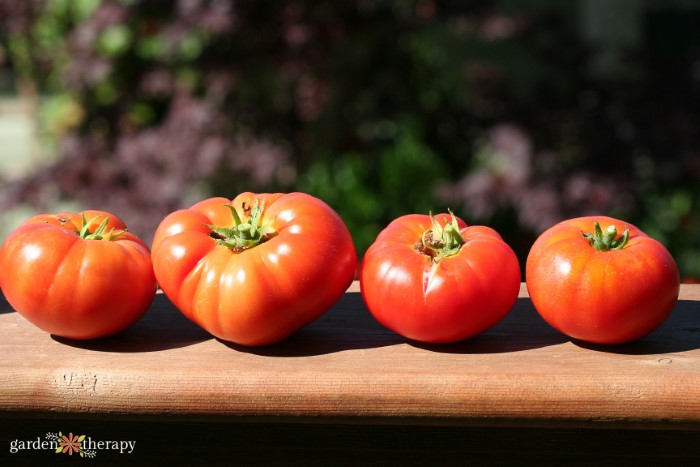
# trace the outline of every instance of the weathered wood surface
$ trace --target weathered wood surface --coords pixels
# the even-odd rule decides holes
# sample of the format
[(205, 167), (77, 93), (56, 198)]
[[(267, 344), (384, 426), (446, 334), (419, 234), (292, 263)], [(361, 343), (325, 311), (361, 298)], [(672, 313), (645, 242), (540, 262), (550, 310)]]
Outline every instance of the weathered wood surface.
[(137, 325), (116, 337), (79, 343), (54, 337), (35, 328), (14, 312), (4, 299), (0, 301), (0, 417), (61, 417), (112, 418), (142, 416), (197, 420), (306, 421), (337, 423), (410, 424), (441, 424), (475, 426), (509, 426), (627, 427), (700, 429), (700, 285), (683, 285), (676, 309), (664, 326), (648, 337), (626, 346), (604, 347), (573, 342), (553, 330), (538, 317), (523, 286), (516, 307), (501, 324), (474, 339), (451, 345), (425, 345), (405, 340), (380, 326), (367, 312), (355, 282), (338, 304), (322, 318), (280, 344), (262, 348), (245, 348), (217, 340), (187, 320), (160, 294), (145, 317)]

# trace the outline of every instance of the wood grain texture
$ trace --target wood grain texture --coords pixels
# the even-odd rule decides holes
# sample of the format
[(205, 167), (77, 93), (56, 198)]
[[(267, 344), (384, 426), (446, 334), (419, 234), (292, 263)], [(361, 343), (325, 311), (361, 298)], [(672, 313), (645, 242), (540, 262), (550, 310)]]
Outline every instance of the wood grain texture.
[(516, 307), (503, 322), (480, 336), (454, 345), (426, 345), (408, 341), (379, 326), (364, 307), (357, 282), (324, 317), (280, 344), (261, 348), (245, 348), (217, 340), (187, 320), (160, 294), (145, 317), (131, 329), (112, 338), (83, 342), (65, 340), (41, 332), (12, 310), (5, 300), (0, 301), (0, 373), (0, 417), (55, 417), (113, 418), (142, 416), (196, 420), (239, 420), (304, 422), (489, 426), (644, 427), (658, 429), (700, 429), (700, 285), (683, 285), (679, 302), (670, 319), (655, 333), (637, 342), (621, 346), (605, 347), (572, 342), (552, 329), (535, 313), (523, 285)]

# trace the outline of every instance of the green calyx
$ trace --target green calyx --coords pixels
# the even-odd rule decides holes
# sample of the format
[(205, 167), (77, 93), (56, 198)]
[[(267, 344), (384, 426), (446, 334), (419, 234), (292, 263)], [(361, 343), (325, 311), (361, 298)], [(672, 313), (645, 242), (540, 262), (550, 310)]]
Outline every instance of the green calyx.
[(601, 252), (624, 249), (629, 239), (629, 228), (626, 226), (624, 233), (618, 237), (616, 227), (612, 224), (603, 231), (596, 220), (594, 223), (594, 233), (586, 233), (582, 232), (583, 237), (587, 240), (592, 247)]
[(100, 240), (111, 241), (115, 240), (124, 234), (127, 230), (116, 230), (112, 228), (107, 232), (107, 226), (109, 222), (109, 217), (105, 217), (94, 232), (90, 232), (90, 227), (100, 216), (92, 218), (89, 222), (87, 221), (84, 213), (81, 213), (81, 228), (77, 235), (84, 240)]
[(264, 209), (264, 202), (260, 204), (256, 199), (253, 206), (250, 210), (248, 221), (244, 223), (233, 205), (226, 205), (229, 209), (233, 218), (234, 226), (230, 228), (211, 225), (206, 225), (212, 230), (211, 237), (216, 239), (217, 243), (227, 247), (237, 253), (256, 246), (272, 237), (275, 233), (269, 225), (261, 225), (261, 220)]
[(415, 249), (419, 252), (428, 256), (436, 263), (447, 257), (457, 254), (465, 243), (465, 241), (461, 234), (456, 218), (450, 209), (448, 210), (451, 216), (451, 221), (443, 226), (440, 225), (431, 212), (429, 215), (432, 223), (432, 227), (424, 232), (420, 241), (415, 245)]

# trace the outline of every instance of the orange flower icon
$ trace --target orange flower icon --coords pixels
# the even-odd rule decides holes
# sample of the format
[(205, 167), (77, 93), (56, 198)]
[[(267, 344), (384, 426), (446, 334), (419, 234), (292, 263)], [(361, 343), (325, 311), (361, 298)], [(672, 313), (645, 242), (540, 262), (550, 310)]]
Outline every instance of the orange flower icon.
[(79, 453), (82, 449), (82, 442), (85, 438), (85, 435), (75, 436), (71, 433), (68, 435), (63, 435), (58, 444), (59, 447), (57, 448), (56, 453), (67, 453), (71, 456), (74, 452)]

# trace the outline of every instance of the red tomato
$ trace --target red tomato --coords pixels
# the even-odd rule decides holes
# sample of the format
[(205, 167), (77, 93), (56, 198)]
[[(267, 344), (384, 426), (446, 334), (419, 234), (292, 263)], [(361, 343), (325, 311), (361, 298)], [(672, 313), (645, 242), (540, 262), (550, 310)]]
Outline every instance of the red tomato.
[(78, 214), (64, 212), (52, 215), (44, 214), (30, 218), (9, 235), (0, 249), (0, 286), (9, 303), (22, 315), (41, 329), (58, 336), (76, 339), (88, 339), (108, 336), (124, 330), (140, 319), (146, 312), (153, 300), (156, 287), (149, 250), (144, 242), (129, 232), (121, 219), (105, 211), (85, 211)]
[(156, 277), (165, 294), (184, 315), (215, 336), (227, 341), (250, 346), (270, 344), (281, 340), (318, 318), (340, 299), (353, 280), (357, 261), (353, 241), (347, 228), (336, 212), (321, 200), (303, 193), (279, 194), (263, 194), (243, 193), (231, 201), (223, 198), (211, 198), (196, 204), (191, 208), (174, 212), (163, 220), (155, 234), (152, 253)]
[(680, 282), (679, 272), (672, 256), (662, 244), (646, 235), (634, 226), (613, 218), (599, 216), (572, 219), (559, 223), (543, 233), (532, 246), (526, 265), (526, 282), (532, 302), (543, 319), (560, 332), (572, 338), (593, 343), (616, 344), (628, 342), (645, 336), (660, 326), (672, 312), (678, 297)]
[(365, 254), (360, 273), (360, 281), (362, 296), (370, 312), (384, 326), (407, 338), (430, 343), (443, 343), (459, 341), (476, 335), (495, 325), (505, 317), (515, 304), (520, 289), (520, 267), (516, 256), (512, 250), (493, 229), (483, 226), (467, 226), (462, 220), (447, 214), (432, 216), (414, 214), (401, 217), (392, 222), (381, 232)]

